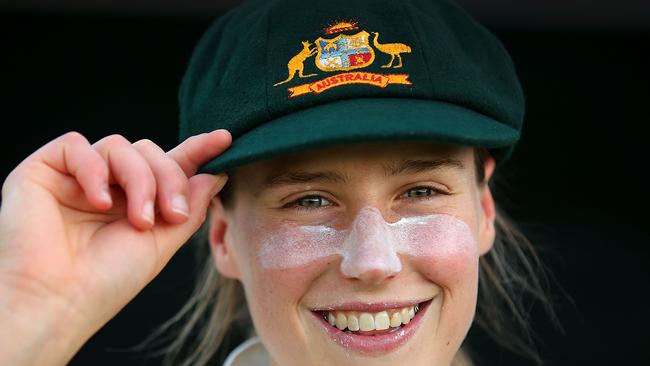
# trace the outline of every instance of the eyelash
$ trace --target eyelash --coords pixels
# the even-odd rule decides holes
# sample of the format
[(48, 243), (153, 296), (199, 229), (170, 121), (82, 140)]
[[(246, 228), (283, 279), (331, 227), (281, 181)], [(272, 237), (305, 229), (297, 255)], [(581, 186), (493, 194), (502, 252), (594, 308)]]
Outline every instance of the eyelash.
[(328, 201), (331, 205), (331, 201), (324, 197), (320, 195), (311, 194), (313, 195), (309, 195), (301, 197), (291, 202), (286, 206), (284, 207), (292, 208), (298, 210), (312, 210), (319, 209), (327, 206), (321, 206), (313, 207), (300, 205), (300, 202), (309, 199), (318, 199), (320, 204), (324, 201)]
[[(434, 187), (428, 186), (419, 186), (408, 189), (405, 193), (404, 193), (400, 196), (407, 199), (416, 200), (427, 200), (432, 198), (433, 196), (444, 193), (443, 191)], [(406, 195), (410, 192), (416, 191), (418, 190), (426, 190), (431, 193), (427, 194), (429, 195), (423, 196), (409, 197)]]
[[(409, 189), (400, 196), (405, 199), (418, 201), (421, 200), (427, 200), (431, 199), (437, 195), (447, 193), (439, 189), (434, 187), (428, 186), (418, 186)], [(313, 207), (306, 206), (300, 205), (301, 201), (309, 199), (318, 199), (320, 204), (324, 201), (329, 202), (331, 206), (331, 201), (324, 197), (320, 195), (311, 194), (301, 197), (285, 205), (285, 208), (291, 208), (297, 210), (306, 210), (308, 211), (318, 209), (329, 206), (329, 205)], [(408, 197), (407, 195), (409, 192), (418, 191), (427, 190), (428, 194), (426, 196), (412, 197)]]

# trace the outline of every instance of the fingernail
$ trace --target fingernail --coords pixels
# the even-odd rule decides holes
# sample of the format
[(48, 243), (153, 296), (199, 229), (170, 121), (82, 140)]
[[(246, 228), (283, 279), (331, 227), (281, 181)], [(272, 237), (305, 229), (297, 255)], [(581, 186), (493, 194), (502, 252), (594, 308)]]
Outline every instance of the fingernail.
[(221, 190), (224, 186), (228, 180), (228, 176), (225, 174), (220, 174), (212, 176), (215, 178), (215, 184), (212, 192), (212, 196), (214, 196), (221, 191)]
[(112, 202), (112, 198), (110, 193), (110, 189), (107, 184), (104, 186), (103, 186), (100, 192), (100, 199), (105, 202), (110, 203)]
[(172, 199), (171, 204), (172, 211), (179, 214), (186, 216), (190, 215), (189, 214), (189, 208), (187, 200), (183, 195), (179, 194)]
[(154, 205), (152, 201), (148, 200), (143, 204), (142, 213), (142, 217), (147, 221), (153, 225), (154, 223)]

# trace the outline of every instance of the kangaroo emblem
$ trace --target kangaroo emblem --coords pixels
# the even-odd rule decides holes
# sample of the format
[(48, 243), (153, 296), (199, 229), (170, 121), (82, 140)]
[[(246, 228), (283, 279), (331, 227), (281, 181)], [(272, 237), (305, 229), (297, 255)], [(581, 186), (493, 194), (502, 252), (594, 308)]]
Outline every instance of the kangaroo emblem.
[(304, 78), (318, 75), (316, 74), (310, 74), (304, 75), (303, 73), (305, 60), (318, 52), (317, 48), (311, 49), (309, 48), (313, 45), (308, 41), (302, 41), (303, 49), (297, 54), (291, 58), (287, 65), (288, 69), (288, 77), (286, 80), (279, 82), (273, 85), (276, 86), (285, 83), (293, 79), (297, 71), (299, 77)]

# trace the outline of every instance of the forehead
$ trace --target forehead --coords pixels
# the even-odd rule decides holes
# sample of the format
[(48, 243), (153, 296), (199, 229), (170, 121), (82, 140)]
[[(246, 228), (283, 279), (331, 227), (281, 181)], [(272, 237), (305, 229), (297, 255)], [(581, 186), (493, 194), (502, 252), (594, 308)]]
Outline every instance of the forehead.
[(435, 144), (428, 142), (400, 142), (358, 143), (304, 151), (253, 163), (239, 168), (235, 173), (235, 181), (262, 186), (272, 183), (288, 173), (299, 172), (314, 174), (324, 174), (332, 172), (339, 176), (371, 171), (379, 171), (388, 175), (437, 169), (442, 170), (452, 169), (469, 174), (473, 174), (473, 148), (459, 145)]

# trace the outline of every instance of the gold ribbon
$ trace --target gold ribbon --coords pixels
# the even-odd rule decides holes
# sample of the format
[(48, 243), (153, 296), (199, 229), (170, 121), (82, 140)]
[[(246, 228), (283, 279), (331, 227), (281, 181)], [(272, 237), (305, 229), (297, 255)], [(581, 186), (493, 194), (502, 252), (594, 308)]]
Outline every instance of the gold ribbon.
[(343, 85), (352, 84), (365, 84), (372, 85), (383, 88), (390, 84), (413, 84), (408, 80), (409, 74), (380, 74), (365, 72), (349, 72), (335, 75), (310, 83), (304, 84), (294, 87), (288, 89), (291, 98), (305, 94), (312, 93), (319, 94), (326, 90)]

